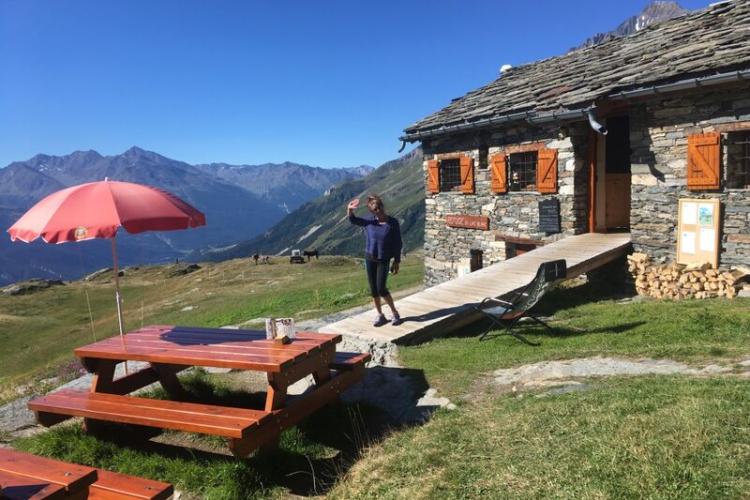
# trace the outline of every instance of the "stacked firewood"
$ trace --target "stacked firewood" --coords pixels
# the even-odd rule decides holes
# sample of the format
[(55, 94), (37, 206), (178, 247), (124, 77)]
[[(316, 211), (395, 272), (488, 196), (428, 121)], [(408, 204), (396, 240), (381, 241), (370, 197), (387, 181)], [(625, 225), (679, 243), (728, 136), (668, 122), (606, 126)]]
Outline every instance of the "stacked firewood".
[(643, 253), (634, 253), (628, 256), (628, 265), (630, 273), (634, 276), (636, 290), (638, 294), (660, 299), (669, 299), (678, 300), (688, 298), (702, 299), (716, 297), (734, 298), (743, 286), (742, 282), (747, 273), (741, 270), (734, 269), (726, 271), (714, 269), (709, 264), (697, 265), (687, 265), (675, 263), (659, 264), (653, 263), (648, 255)]

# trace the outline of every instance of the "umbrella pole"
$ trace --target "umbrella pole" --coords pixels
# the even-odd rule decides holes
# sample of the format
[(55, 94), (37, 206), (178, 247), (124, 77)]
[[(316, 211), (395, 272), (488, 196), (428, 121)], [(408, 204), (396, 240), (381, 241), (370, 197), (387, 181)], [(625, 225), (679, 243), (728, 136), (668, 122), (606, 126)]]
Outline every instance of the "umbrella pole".
[[(126, 349), (122, 311), (121, 302), (121, 297), (119, 283), (119, 272), (115, 236), (111, 239), (114, 277), (118, 324), (119, 332), (124, 351)], [(125, 360), (125, 372), (127, 376), (129, 373), (127, 360)]]

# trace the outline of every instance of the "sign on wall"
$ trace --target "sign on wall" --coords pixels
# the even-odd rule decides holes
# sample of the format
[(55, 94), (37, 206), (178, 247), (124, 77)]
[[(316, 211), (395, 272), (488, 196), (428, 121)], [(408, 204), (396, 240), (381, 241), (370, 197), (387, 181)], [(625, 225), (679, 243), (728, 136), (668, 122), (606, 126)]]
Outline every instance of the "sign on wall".
[(680, 199), (678, 213), (677, 258), (678, 263), (687, 264), (699, 264), (710, 263), (714, 268), (718, 268), (718, 260), (720, 237), (719, 229), (720, 213), (721, 208), (719, 200), (713, 199)]
[(539, 201), (539, 230), (548, 234), (560, 232), (560, 210), (559, 201), (555, 198), (550, 199)]
[(450, 227), (485, 230), (489, 230), (489, 217), (485, 216), (477, 216), (453, 214), (455, 215), (446, 215), (446, 225)]

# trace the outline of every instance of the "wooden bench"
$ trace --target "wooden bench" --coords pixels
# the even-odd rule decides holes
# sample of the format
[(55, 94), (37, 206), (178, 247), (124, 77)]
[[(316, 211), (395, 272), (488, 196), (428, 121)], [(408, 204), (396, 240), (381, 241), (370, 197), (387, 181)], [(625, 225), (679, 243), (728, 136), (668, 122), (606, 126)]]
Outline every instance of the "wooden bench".
[(64, 389), (30, 401), (28, 405), (31, 410), (37, 413), (37, 418), (44, 424), (44, 414), (59, 415), (64, 418), (75, 416), (89, 419), (208, 434), (231, 438), (244, 438), (250, 430), (258, 425), (270, 416), (263, 411), (194, 403), (126, 396), (71, 389)]
[(133, 500), (165, 500), (173, 495), (173, 488), (170, 484), (68, 463), (6, 448), (0, 450), (0, 497), (11, 499), (64, 499)]
[(341, 371), (354, 369), (365, 364), (371, 357), (369, 353), (359, 353), (337, 352), (334, 361), (329, 365), (332, 369)]
[(173, 489), (172, 485), (156, 481), (103, 470), (97, 470), (98, 480), (89, 487), (89, 500), (126, 500), (130, 499), (137, 500), (164, 500), (170, 498), (173, 494)]

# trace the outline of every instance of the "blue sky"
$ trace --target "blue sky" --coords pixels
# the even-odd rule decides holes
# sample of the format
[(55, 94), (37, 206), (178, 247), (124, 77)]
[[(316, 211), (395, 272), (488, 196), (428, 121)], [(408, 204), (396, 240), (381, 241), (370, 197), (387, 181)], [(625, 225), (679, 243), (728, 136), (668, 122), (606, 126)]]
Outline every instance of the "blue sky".
[[(612, 29), (645, 6), (647, 1), (578, 0), (474, 1), (209, 1), (0, 0), (0, 166), (41, 153), (60, 155), (91, 148), (103, 154), (117, 154), (135, 145), (190, 163), (219, 162), (254, 164), (287, 160), (330, 168), (366, 164), (376, 166), (398, 156), (398, 138), (405, 126), (442, 107), (455, 98), (494, 79), (501, 64), (518, 65), (562, 53), (595, 33)], [(691, 9), (707, 7), (709, 0), (680, 0), (681, 6)]]

